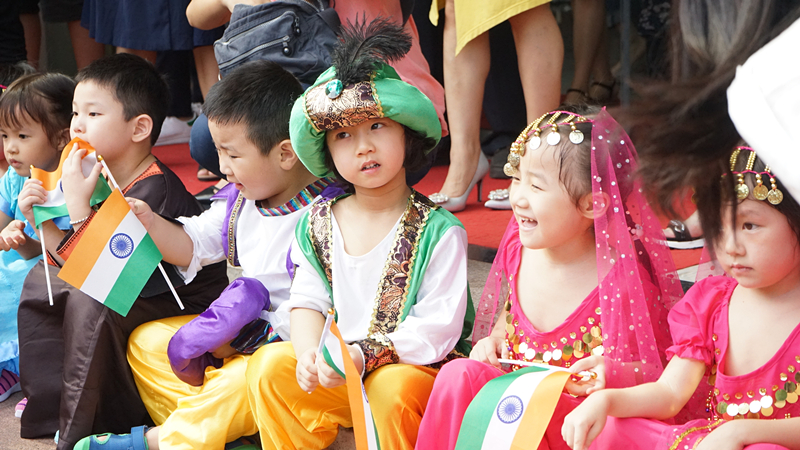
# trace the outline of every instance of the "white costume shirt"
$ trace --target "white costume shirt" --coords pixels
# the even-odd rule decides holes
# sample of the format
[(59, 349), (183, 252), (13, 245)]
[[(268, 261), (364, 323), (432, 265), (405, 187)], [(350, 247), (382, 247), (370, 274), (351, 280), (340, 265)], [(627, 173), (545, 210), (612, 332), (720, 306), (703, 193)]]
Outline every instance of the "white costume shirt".
[[(265, 216), (257, 208), (254, 201), (244, 200), (238, 215), (235, 238), (238, 261), (243, 271), (242, 276), (257, 279), (267, 288), (270, 294), (270, 312), (262, 312), (262, 317), (270, 322), (277, 333), (285, 340), (289, 340), (289, 314), (275, 312), (281, 304), (288, 300), (292, 281), (287, 270), (287, 254), (294, 239), (295, 226), (305, 211), (322, 197), (317, 196), (312, 203), (295, 212), (281, 216)], [(213, 201), (211, 208), (198, 216), (178, 218), (192, 241), (194, 249), (190, 266), (179, 269), (188, 284), (203, 266), (226, 259), (220, 231), (226, 227), (226, 199)]]
[[(461, 336), (467, 305), (467, 237), (464, 228), (452, 226), (443, 235), (436, 245), (425, 273), (415, 272), (411, 276), (424, 276), (417, 295), (417, 301), (395, 331), (386, 335), (392, 342), (401, 363), (417, 365), (425, 365), (441, 361), (455, 347)], [(367, 338), (381, 276), (396, 234), (400, 220), (381, 242), (369, 252), (361, 256), (349, 256), (344, 249), (342, 236), (334, 214), (332, 216), (333, 240), (332, 259), (332, 287), (338, 318), (337, 324), (345, 342), (350, 343)], [(292, 249), (292, 258), (297, 267), (289, 301), (282, 304), (279, 310), (287, 313), (296, 308), (305, 308), (323, 312), (333, 306), (326, 287), (327, 280), (322, 280), (295, 242)]]

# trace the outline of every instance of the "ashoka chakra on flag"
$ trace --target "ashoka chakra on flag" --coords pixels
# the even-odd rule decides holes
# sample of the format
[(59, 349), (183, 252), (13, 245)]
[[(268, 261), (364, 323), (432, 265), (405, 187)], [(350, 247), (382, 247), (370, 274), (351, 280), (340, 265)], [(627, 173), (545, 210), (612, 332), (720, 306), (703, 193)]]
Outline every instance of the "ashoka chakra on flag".
[(504, 423), (509, 424), (519, 420), (522, 415), (523, 409), (523, 403), (519, 396), (512, 395), (504, 398), (500, 401), (497, 407), (497, 418)]
[(109, 247), (112, 254), (116, 257), (122, 259), (129, 257), (132, 253), (134, 248), (133, 240), (127, 234), (121, 233), (116, 233), (111, 239), (109, 243)]

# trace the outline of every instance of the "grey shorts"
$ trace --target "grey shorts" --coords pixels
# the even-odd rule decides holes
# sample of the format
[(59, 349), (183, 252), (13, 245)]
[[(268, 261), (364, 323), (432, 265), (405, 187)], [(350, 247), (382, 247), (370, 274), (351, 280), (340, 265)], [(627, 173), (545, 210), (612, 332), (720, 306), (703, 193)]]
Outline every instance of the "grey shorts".
[(19, 0), (20, 14), (36, 14), (41, 10), (42, 20), (49, 23), (56, 23), (77, 21), (81, 19), (82, 9), (84, 0)]

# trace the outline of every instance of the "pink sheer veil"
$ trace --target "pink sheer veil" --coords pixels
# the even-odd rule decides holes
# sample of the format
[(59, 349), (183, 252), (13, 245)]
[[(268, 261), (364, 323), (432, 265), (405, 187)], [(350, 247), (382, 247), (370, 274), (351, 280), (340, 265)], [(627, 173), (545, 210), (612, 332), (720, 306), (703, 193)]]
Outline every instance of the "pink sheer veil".
[[(658, 379), (665, 365), (664, 352), (671, 342), (667, 319), (668, 310), (682, 297), (682, 289), (658, 219), (648, 204), (636, 177), (636, 152), (623, 128), (603, 108), (593, 120), (591, 153), (592, 189), (597, 213), (594, 223), (597, 252), (598, 279), (606, 370), (609, 387), (629, 386)], [(502, 240), (478, 305), (472, 343), (490, 334), (498, 309), (508, 295), (509, 275), (518, 272), (521, 251), (516, 222), (513, 217)]]

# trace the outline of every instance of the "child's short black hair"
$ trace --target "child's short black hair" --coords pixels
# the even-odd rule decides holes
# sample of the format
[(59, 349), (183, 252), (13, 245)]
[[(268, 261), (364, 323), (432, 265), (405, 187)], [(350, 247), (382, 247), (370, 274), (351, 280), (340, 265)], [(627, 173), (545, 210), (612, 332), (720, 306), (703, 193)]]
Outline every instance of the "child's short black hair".
[(6, 63), (0, 64), (0, 85), (8, 87), (16, 80), (24, 75), (26, 75), (37, 72), (34, 68), (24, 61), (14, 63)]
[(290, 73), (275, 62), (264, 60), (258, 60), (246, 63), (236, 68), (213, 86), (206, 97), (203, 110), (209, 121), (224, 125), (241, 123), (246, 127), (248, 140), (258, 147), (262, 155), (267, 155), (273, 147), (283, 140), (289, 139), (289, 122), (294, 101), (304, 93), (300, 82)]
[[(426, 151), (435, 147), (437, 143), (435, 139), (426, 136), (406, 126), (401, 124), (404, 130), (405, 147), (405, 156), (403, 166), (406, 170), (406, 174), (415, 173), (425, 168), (428, 162)], [(323, 148), (327, 168), (334, 173), (346, 192), (350, 193), (354, 192), (354, 185), (342, 177), (336, 168), (330, 151), (326, 141)]]
[(139, 56), (122, 53), (101, 58), (95, 61), (80, 71), (76, 77), (78, 83), (89, 81), (110, 90), (118, 101), (122, 104), (125, 120), (130, 120), (138, 115), (145, 114), (151, 117), (153, 124), (151, 135), (151, 145), (155, 144), (159, 136), (163, 122), (166, 116), (170, 95), (167, 85), (163, 78), (152, 64)]
[(46, 74), (34, 73), (19, 78), (11, 84), (0, 99), (0, 124), (19, 128), (21, 122), (26, 116), (35, 122), (41, 124), (52, 146), (57, 147), (61, 138), (65, 136), (64, 131), (69, 129), (72, 113), (72, 100), (75, 86), (75, 82), (70, 78), (62, 74), (50, 73)]

